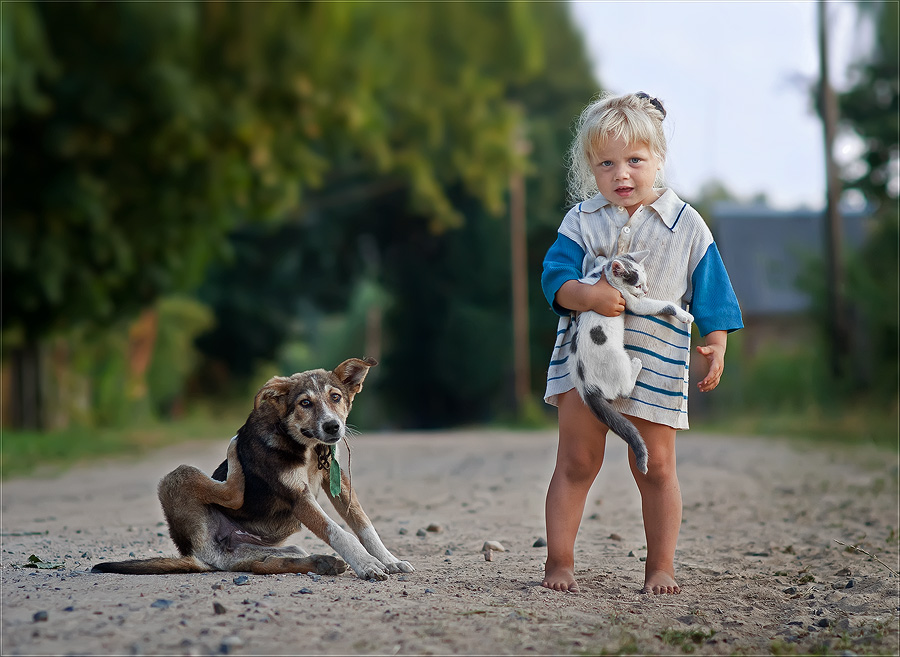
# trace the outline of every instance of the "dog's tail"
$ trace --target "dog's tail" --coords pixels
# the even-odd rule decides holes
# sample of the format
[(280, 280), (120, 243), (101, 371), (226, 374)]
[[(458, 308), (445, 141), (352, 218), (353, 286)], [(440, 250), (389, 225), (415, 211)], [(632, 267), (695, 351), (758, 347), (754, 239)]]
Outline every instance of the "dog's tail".
[(635, 425), (613, 408), (609, 401), (604, 398), (597, 388), (588, 385), (582, 393), (582, 398), (593, 413), (599, 420), (626, 442), (634, 453), (638, 469), (643, 473), (647, 473), (648, 452), (644, 440)]
[(193, 556), (183, 556), (181, 557), (163, 557), (115, 562), (102, 562), (94, 565), (91, 572), (98, 573), (139, 574), (177, 574), (206, 572), (212, 570)]

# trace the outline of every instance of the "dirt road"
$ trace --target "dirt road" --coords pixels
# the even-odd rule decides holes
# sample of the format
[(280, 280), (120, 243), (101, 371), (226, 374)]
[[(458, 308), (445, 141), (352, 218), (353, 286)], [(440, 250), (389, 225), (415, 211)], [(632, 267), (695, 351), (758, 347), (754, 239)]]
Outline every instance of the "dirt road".
[[(679, 436), (679, 471), (684, 501), (684, 520), (676, 560), (680, 596), (640, 595), (645, 548), (637, 490), (626, 466), (624, 444), (610, 440), (605, 466), (591, 492), (576, 549), (581, 594), (554, 593), (539, 586), (546, 549), (533, 544), (544, 536), (543, 502), (555, 455), (555, 433), (477, 432), (365, 435), (353, 439), (352, 482), (389, 549), (418, 569), (382, 582), (360, 581), (350, 572), (337, 577), (239, 575), (234, 573), (162, 576), (99, 575), (88, 572), (97, 561), (175, 553), (154, 494), (157, 480), (180, 463), (191, 463), (210, 473), (224, 456), (227, 441), (180, 445), (136, 462), (121, 461), (74, 469), (60, 476), (7, 481), (2, 484), (2, 654), (555, 654), (640, 653), (759, 654), (819, 651), (828, 654), (900, 653), (900, 579), (889, 571), (899, 570), (898, 459), (894, 453), (686, 433)], [(308, 551), (332, 554), (329, 548), (304, 531), (293, 538)], [(499, 541), (506, 549), (487, 561), (481, 551), (484, 541)], [(889, 566), (837, 543), (857, 544)], [(52, 567), (27, 568), (31, 554)]]

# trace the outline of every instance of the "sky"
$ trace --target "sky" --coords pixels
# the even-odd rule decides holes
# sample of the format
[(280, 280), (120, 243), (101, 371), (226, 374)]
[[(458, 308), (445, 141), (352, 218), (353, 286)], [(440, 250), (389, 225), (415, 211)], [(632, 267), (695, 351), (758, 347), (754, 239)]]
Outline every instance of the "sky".
[[(659, 98), (667, 108), (666, 131), (670, 145), (665, 171), (667, 184), (688, 201), (696, 199), (704, 182), (717, 179), (743, 200), (764, 192), (771, 205), (780, 209), (823, 208), (825, 192), (823, 128), (813, 108), (809, 89), (819, 76), (817, 2), (720, 1), (714, 2), (667, 0), (651, 2), (635, 1), (570, 2), (573, 17), (582, 33), (596, 75), (603, 89), (615, 93), (644, 91)], [(872, 32), (859, 23), (854, 2), (827, 2), (831, 84), (838, 90), (848, 87), (848, 65), (865, 54)], [(836, 143), (836, 157), (849, 163), (860, 145), (847, 136)]]

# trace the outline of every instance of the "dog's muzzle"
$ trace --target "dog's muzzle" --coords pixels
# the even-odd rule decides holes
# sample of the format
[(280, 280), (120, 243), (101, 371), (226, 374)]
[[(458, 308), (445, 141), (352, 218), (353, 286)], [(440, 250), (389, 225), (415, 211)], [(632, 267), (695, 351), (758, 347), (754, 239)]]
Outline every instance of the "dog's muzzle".
[(308, 429), (301, 429), (301, 433), (306, 437), (327, 444), (332, 444), (336, 443), (343, 437), (344, 431), (344, 426), (340, 421), (333, 419), (328, 419), (318, 425), (318, 433)]

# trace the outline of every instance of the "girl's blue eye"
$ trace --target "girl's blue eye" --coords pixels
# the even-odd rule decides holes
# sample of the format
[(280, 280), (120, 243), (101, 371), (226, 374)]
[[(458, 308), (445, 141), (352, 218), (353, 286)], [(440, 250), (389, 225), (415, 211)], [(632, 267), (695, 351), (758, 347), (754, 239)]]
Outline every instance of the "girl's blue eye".
[(642, 161), (641, 158), (635, 157), (631, 158), (631, 160), (632, 164), (637, 164), (641, 162)]

